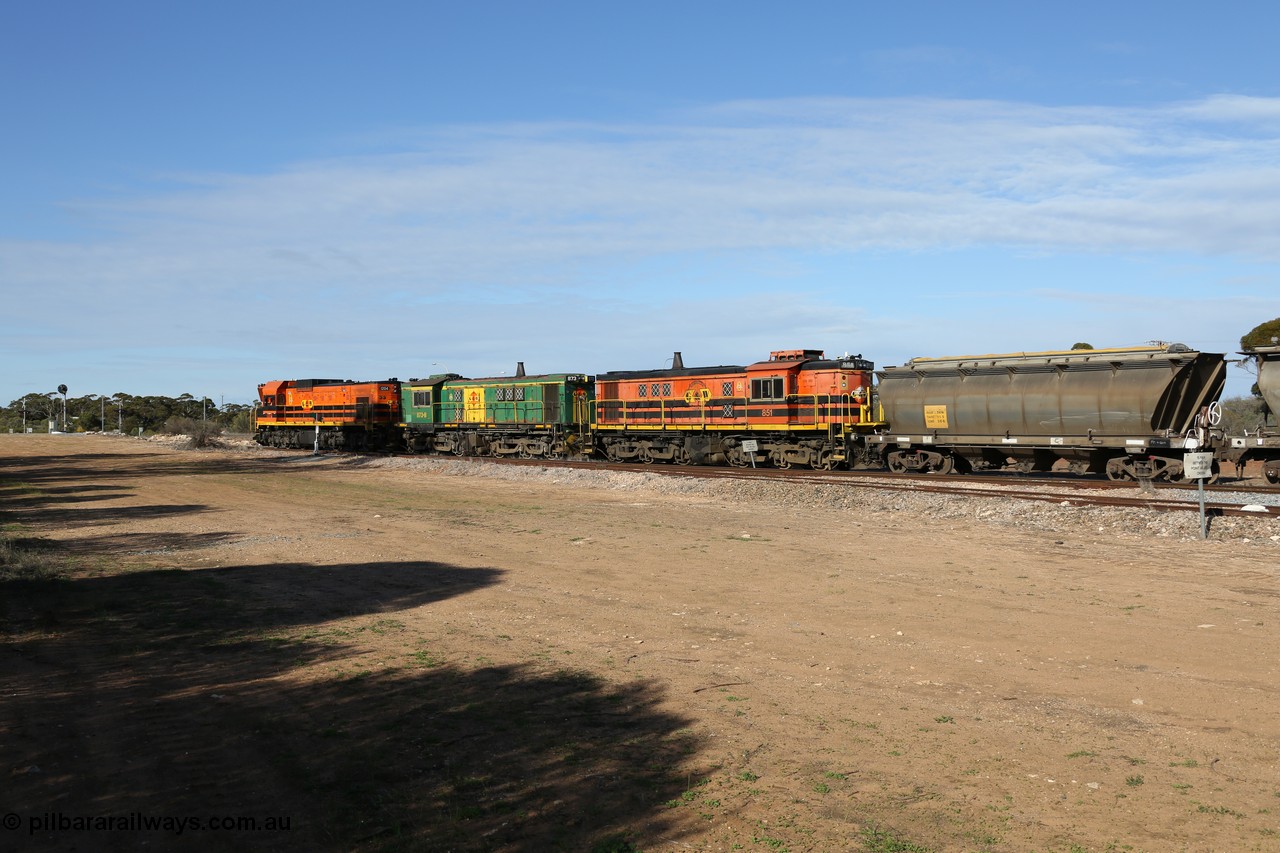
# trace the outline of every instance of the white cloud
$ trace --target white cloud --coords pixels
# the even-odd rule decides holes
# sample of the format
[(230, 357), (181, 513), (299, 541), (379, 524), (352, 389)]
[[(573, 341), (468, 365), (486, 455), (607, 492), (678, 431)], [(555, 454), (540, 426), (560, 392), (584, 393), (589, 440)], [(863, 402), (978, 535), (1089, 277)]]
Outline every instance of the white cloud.
[[(1154, 253), (1275, 261), (1280, 257), (1280, 99), (1220, 97), (1147, 109), (1063, 108), (985, 101), (814, 99), (729, 102), (649, 124), (557, 123), (449, 127), (406, 133), (391, 153), (301, 162), (268, 174), (166, 175), (171, 191), (69, 202), (99, 230), (92, 241), (0, 241), (0, 282), (23, 298), (4, 325), (10, 332), (51, 316), (81, 316), (76, 329), (91, 346), (105, 317), (116, 330), (178, 346), (197, 328), (249, 336), (266, 327), (302, 330), (295, 343), (254, 338), (271, 352), (314, 345), (308, 336), (342, 326), (358, 347), (421, 301), (466, 294), (456, 312), (483, 316), (485, 306), (533, 303), (550, 291), (565, 314), (614, 325), (639, 311), (658, 323), (682, 310), (699, 313), (751, 293), (772, 294), (775, 313), (785, 301), (777, 288), (806, 289), (796, 273), (756, 268), (782, 255), (857, 257), (887, 251), (927, 252), (982, 247), (1043, 254)], [(646, 296), (619, 309), (597, 300), (612, 278), (624, 279), (656, 258), (738, 257), (751, 274), (736, 278), (709, 276), (672, 293), (670, 279), (628, 283)], [(825, 302), (806, 295), (796, 317), (773, 314), (769, 334), (822, 322)], [(899, 306), (885, 296), (869, 298), (854, 327), (893, 326)], [(443, 345), (465, 343), (469, 330), (457, 321), (430, 331)], [(501, 311), (488, 341), (509, 340), (521, 317)], [(726, 322), (712, 329), (727, 343), (753, 334)]]
[[(1273, 201), (1280, 178), (1280, 100), (1219, 98), (1160, 110), (1060, 109), (994, 102), (817, 100), (725, 104), (686, 121), (645, 127), (565, 124), (454, 128), (418, 137), (418, 149), (382, 156), (302, 163), (272, 175), (178, 176), (172, 193), (152, 197), (80, 201), (76, 206), (114, 233), (96, 247), (8, 244), (9, 273), (21, 279), (54, 277), (89, 267), (109, 277), (164, 280), (180, 271), (217, 282), (230, 276), (272, 280), (322, 272), (339, 279), (385, 279), (418, 274), (423, 284), (445, 285), (460, 278), (512, 281), (531, 265), (613, 256), (761, 247), (836, 250), (1005, 244), (1050, 250), (1189, 251), (1280, 258), (1280, 208)], [(1225, 135), (1220, 123), (1229, 118), (1240, 132)]]

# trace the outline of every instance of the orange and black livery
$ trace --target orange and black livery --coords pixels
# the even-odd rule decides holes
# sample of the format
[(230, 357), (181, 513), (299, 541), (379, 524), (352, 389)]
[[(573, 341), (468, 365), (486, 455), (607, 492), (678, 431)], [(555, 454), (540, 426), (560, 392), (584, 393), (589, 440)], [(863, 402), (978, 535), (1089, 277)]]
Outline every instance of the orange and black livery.
[(773, 351), (768, 360), (746, 365), (685, 368), (680, 353), (675, 353), (670, 369), (612, 372), (598, 375), (594, 422), (596, 447), (610, 459), (697, 464), (721, 456), (732, 465), (746, 466), (757, 460), (781, 467), (800, 465), (829, 470), (849, 458), (854, 438), (879, 427), (871, 397), (873, 364), (857, 355), (828, 359), (821, 350), (798, 349)]
[(256, 413), (255, 438), (260, 444), (279, 447), (311, 447), (318, 443), (322, 448), (355, 450), (376, 449), (392, 446), (399, 436), (401, 384), (397, 379), (372, 382), (325, 379), (268, 381), (258, 386), (259, 405)]

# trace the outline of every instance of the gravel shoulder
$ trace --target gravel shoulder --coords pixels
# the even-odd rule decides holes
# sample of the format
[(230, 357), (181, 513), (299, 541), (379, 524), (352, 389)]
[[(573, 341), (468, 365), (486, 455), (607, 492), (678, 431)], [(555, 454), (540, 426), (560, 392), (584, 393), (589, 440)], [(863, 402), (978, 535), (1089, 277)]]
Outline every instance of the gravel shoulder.
[[(1203, 542), (1197, 516), (844, 488), (516, 467), (452, 460), (313, 457), (240, 446), (204, 451), (109, 436), (0, 436), (1, 519), (77, 558), (70, 580), (5, 592), (0, 771), (13, 782), (7, 809), (25, 817), (47, 812), (293, 815), (287, 835), (204, 834), (205, 845), (330, 849), (583, 850), (970, 850), (1280, 850), (1277, 690), (1280, 531), (1272, 519), (1219, 518)], [(164, 835), (73, 836), (88, 850), (165, 846)], [(24, 833), (24, 841), (67, 850), (65, 831)]]

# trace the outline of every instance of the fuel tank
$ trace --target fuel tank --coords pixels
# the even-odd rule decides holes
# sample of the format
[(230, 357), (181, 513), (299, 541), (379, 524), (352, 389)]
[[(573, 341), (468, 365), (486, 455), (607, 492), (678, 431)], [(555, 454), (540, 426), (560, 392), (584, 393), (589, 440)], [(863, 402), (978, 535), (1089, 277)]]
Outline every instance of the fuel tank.
[(1179, 343), (1162, 346), (912, 359), (904, 365), (878, 370), (880, 403), (894, 433), (921, 433), (942, 436), (1139, 436), (1179, 434), (1192, 427), (1198, 411), (1218, 398), (1226, 378), (1223, 355), (1197, 352)]

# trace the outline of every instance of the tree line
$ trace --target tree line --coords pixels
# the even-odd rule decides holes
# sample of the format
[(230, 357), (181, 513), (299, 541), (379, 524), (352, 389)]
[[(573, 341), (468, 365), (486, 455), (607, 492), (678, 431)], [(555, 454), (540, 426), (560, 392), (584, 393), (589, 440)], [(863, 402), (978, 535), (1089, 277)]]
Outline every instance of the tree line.
[(207, 397), (198, 397), (185, 393), (177, 397), (157, 396), (136, 396), (121, 392), (108, 396), (90, 394), (79, 397), (70, 397), (56, 391), (29, 393), (0, 408), (0, 432), (21, 432), (25, 429), (34, 432), (60, 431), (69, 432), (119, 431), (128, 434), (174, 431), (179, 421), (206, 424), (221, 431), (247, 433), (250, 429), (252, 405), (236, 403), (219, 404)]

